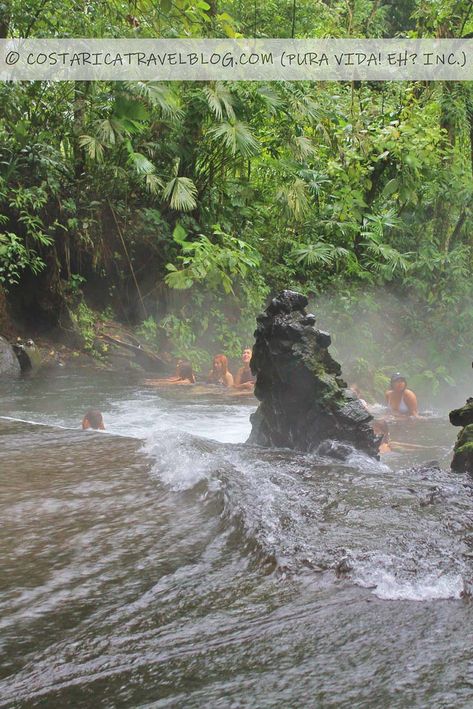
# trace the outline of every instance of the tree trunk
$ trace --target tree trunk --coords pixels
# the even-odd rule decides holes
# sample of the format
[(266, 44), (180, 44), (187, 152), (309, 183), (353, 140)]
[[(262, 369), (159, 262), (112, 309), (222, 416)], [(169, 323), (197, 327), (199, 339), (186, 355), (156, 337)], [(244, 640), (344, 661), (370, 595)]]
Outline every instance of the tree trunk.
[(10, 0), (4, 0), (4, 2), (0, 4), (0, 39), (6, 39), (8, 35), (11, 13), (11, 4)]

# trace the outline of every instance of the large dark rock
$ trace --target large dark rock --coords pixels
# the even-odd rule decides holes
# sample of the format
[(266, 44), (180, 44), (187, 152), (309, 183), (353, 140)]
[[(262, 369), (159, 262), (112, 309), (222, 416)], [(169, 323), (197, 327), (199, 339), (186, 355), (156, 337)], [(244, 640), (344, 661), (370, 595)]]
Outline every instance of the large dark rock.
[(454, 449), (454, 454), (451, 465), (452, 470), (456, 472), (467, 472), (473, 474), (473, 423), (462, 428), (457, 438)]
[(0, 335), (0, 378), (10, 378), (17, 377), (20, 373), (20, 365), (11, 345)]
[(31, 339), (30, 339), (25, 343), (18, 338), (17, 342), (13, 345), (13, 349), (18, 360), (22, 372), (31, 372), (37, 370), (41, 365), (41, 355), (39, 350)]
[(467, 426), (473, 424), (473, 398), (469, 398), (464, 406), (458, 409), (451, 411), (449, 415), (450, 421), (452, 425), (457, 426)]
[(458, 409), (454, 410), (449, 414), (450, 422), (455, 426), (461, 426), (463, 427), (458, 436), (454, 449), (454, 454), (451, 467), (455, 472), (468, 472), (473, 474), (473, 398), (469, 398), (464, 406)]
[(325, 440), (336, 440), (362, 450), (378, 458), (379, 437), (375, 436), (370, 425), (372, 417), (342, 379), (340, 365), (329, 355), (330, 335), (315, 328), (315, 316), (304, 311), (308, 303), (306, 296), (292, 291), (284, 291), (272, 300), (266, 311), (257, 318), (256, 340), (250, 365), (256, 377), (255, 394), (261, 403), (251, 418), (252, 431), (248, 442), (265, 446), (287, 447), (305, 451), (314, 450)]

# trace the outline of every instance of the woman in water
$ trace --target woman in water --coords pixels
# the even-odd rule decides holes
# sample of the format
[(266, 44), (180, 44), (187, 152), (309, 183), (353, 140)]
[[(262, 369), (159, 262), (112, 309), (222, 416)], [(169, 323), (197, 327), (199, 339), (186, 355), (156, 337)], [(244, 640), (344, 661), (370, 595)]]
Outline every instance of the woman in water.
[(228, 361), (226, 356), (222, 354), (218, 354), (213, 359), (212, 368), (207, 378), (207, 383), (218, 384), (228, 387), (233, 387), (233, 376), (228, 370)]
[(179, 360), (176, 367), (176, 372), (175, 376), (161, 379), (151, 379), (145, 380), (145, 384), (152, 385), (167, 385), (171, 384), (175, 385), (190, 384), (195, 384), (195, 376), (193, 372), (193, 368), (191, 362), (188, 360)]
[(82, 423), (82, 429), (85, 430), (91, 429), (98, 430), (105, 430), (102, 414), (99, 410), (94, 409), (90, 409), (85, 413)]
[(391, 378), (391, 388), (385, 393), (386, 401), (391, 410), (394, 414), (399, 415), (415, 417), (419, 417), (418, 410), (417, 398), (413, 391), (407, 389), (407, 379), (397, 372)]
[(252, 355), (252, 348), (246, 347), (243, 351), (241, 359), (242, 359), (243, 366), (238, 371), (234, 379), (234, 388), (245, 391), (253, 391), (256, 377), (252, 373), (250, 367), (250, 362)]

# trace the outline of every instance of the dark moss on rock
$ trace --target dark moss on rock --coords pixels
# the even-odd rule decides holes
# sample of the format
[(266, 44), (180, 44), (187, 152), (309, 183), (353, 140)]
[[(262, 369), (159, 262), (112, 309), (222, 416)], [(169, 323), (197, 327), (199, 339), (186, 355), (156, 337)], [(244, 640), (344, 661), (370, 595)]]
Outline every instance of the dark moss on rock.
[(315, 450), (323, 441), (332, 440), (358, 448), (373, 456), (378, 457), (379, 438), (373, 434), (371, 425), (372, 417), (353, 392), (347, 388), (343, 379), (340, 365), (333, 359), (328, 351), (331, 340), (328, 333), (315, 329), (315, 315), (306, 313), (307, 297), (292, 291), (284, 291), (272, 300), (266, 311), (257, 318), (256, 340), (250, 365), (256, 377), (255, 394), (261, 403), (251, 418), (252, 431), (248, 442), (265, 446), (287, 447), (305, 451)]
[(467, 472), (473, 474), (473, 424), (469, 424), (463, 428), (458, 435), (454, 450), (454, 456), (451, 465), (452, 469), (456, 472)]
[(454, 449), (454, 454), (451, 465), (452, 470), (456, 472), (467, 472), (473, 474), (473, 398), (469, 398), (464, 406), (458, 409), (451, 411), (449, 415), (450, 421), (454, 426), (463, 426), (457, 438)]
[(450, 421), (452, 425), (457, 426), (467, 426), (473, 424), (473, 398), (469, 398), (464, 406), (458, 409), (451, 411), (449, 415)]

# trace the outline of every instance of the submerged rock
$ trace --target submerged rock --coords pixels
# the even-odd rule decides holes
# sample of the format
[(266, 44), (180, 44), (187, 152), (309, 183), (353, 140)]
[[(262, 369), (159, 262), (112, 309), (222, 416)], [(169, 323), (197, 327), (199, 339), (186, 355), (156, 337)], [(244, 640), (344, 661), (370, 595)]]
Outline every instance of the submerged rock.
[(458, 409), (454, 410), (449, 414), (450, 422), (455, 426), (461, 426), (463, 427), (458, 436), (454, 449), (454, 454), (451, 465), (452, 470), (456, 472), (468, 472), (473, 474), (473, 398), (469, 398), (464, 406)]
[(1, 335), (0, 338), (0, 378), (10, 378), (18, 376), (20, 373), (20, 365), (12, 347)]
[(370, 424), (372, 417), (353, 392), (347, 388), (341, 376), (341, 367), (331, 356), (328, 351), (331, 340), (328, 333), (315, 329), (315, 315), (306, 313), (307, 297), (292, 291), (284, 291), (272, 300), (266, 311), (257, 318), (256, 338), (250, 367), (256, 376), (255, 395), (261, 402), (256, 412), (251, 416), (252, 430), (248, 442), (265, 446), (287, 447), (310, 452), (328, 439), (351, 445), (377, 458), (380, 438), (375, 435)]

